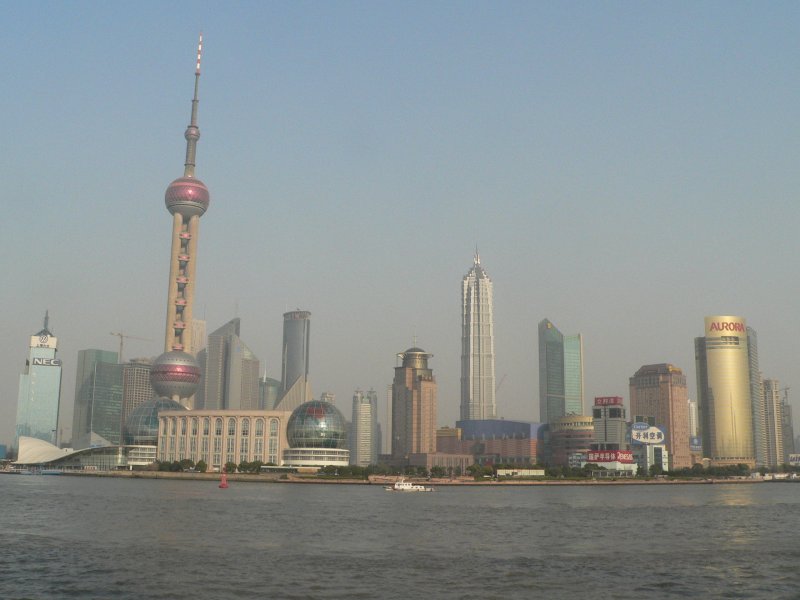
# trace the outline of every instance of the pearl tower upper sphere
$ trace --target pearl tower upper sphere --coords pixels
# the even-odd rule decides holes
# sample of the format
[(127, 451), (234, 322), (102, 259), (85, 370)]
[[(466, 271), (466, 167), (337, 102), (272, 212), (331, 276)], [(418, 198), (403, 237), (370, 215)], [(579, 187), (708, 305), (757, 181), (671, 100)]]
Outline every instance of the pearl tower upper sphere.
[(194, 216), (202, 216), (206, 211), (209, 205), (210, 199), (209, 191), (203, 182), (198, 179), (191, 177), (182, 177), (173, 181), (168, 187), (165, 193), (165, 203), (167, 208), (171, 214), (178, 213), (187, 218)]
[(162, 354), (154, 362), (151, 368), (150, 375), (151, 385), (158, 395), (170, 398), (174, 396), (182, 398), (189, 398), (195, 393), (201, 374), (198, 364), (194, 357), (186, 352), (174, 350)]

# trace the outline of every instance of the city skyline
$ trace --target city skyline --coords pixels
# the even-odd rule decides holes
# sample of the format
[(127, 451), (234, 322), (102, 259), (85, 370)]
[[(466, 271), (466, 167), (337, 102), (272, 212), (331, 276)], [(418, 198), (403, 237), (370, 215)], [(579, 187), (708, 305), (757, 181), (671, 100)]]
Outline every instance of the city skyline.
[[(185, 118), (185, 75), (199, 24), (212, 48), (204, 81), (204, 176), (220, 200), (204, 223), (194, 315), (221, 324), (234, 312), (246, 325), (245, 338), (272, 378), (280, 372), (281, 313), (300, 305), (314, 313), (313, 382), (345, 399), (356, 387), (382, 389), (391, 379), (391, 357), (418, 336), (420, 346), (435, 354), (441, 425), (458, 420), (459, 327), (455, 296), (465, 254), (477, 241), (499, 287), (495, 297), (496, 377), (507, 376), (498, 395), (499, 417), (537, 420), (536, 324), (544, 317), (584, 336), (585, 396), (627, 395), (627, 379), (640, 365), (670, 362), (687, 373), (690, 398), (696, 390), (692, 343), (706, 314), (743, 314), (758, 332), (763, 375), (797, 389), (793, 367), (799, 328), (793, 312), (798, 290), (794, 270), (797, 178), (793, 112), (799, 96), (794, 74), (798, 43), (786, 24), (796, 21), (799, 8), (781, 4), (769, 15), (747, 7), (637, 8), (631, 11), (519, 6), (461, 14), (451, 6), (366, 10), (278, 7), (249, 12), (201, 7), (189, 24), (174, 6), (157, 12), (155, 6), (81, 9), (79, 28), (63, 31), (67, 8), (12, 5), (0, 11), (20, 27), (2, 41), (8, 54), (21, 57), (0, 75), (12, 93), (2, 100), (11, 143), (2, 167), (4, 206), (12, 215), (0, 237), (7, 280), (0, 297), (9, 317), (3, 320), (0, 372), (0, 444), (13, 438), (14, 400), (28, 337), (49, 307), (64, 363), (62, 427), (69, 431), (78, 350), (116, 348), (111, 330), (155, 340), (162, 336), (167, 244), (161, 195), (179, 146), (174, 127)], [(733, 274), (785, 283), (769, 296), (731, 284)], [(156, 356), (159, 344), (126, 339), (126, 357)], [(41, 173), (41, 138), (51, 142), (47, 175)], [(75, 60), (51, 61), (55, 38), (61, 55)], [(753, 224), (773, 222), (768, 239)], [(55, 87), (59, 103), (43, 105)], [(738, 241), (720, 250), (723, 236)], [(353, 340), (358, 350), (341, 352)]]

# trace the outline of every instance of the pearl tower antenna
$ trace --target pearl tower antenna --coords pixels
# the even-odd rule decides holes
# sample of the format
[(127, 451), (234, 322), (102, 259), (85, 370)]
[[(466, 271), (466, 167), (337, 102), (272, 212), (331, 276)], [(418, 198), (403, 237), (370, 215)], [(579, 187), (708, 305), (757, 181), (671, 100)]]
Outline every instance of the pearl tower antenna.
[(194, 177), (195, 171), (196, 147), (200, 134), (197, 124), (197, 117), (199, 100), (198, 98), (199, 82), (201, 71), (201, 66), (203, 39), (202, 33), (200, 32), (197, 50), (194, 90), (194, 95), (192, 101), (191, 116), (190, 123), (185, 133), (185, 137), (187, 141), (185, 169), (184, 172), (184, 177)]
[(184, 136), (187, 142), (184, 174), (169, 185), (165, 194), (165, 204), (173, 218), (171, 256), (168, 289), (165, 340), (165, 352), (157, 358), (151, 369), (151, 382), (158, 395), (174, 399), (190, 409), (200, 376), (200, 369), (193, 355), (192, 340), (193, 305), (196, 276), (197, 248), (200, 218), (207, 210), (210, 200), (208, 188), (195, 175), (197, 141), (200, 136), (197, 120), (199, 99), (198, 95), (203, 39), (200, 33), (197, 49), (194, 89), (191, 110), (191, 119)]

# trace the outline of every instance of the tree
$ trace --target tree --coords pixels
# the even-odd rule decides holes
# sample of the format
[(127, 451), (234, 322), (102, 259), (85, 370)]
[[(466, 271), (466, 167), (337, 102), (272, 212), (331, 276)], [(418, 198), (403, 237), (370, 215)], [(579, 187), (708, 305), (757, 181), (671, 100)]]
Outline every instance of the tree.
[(195, 468), (198, 472), (204, 473), (206, 472), (208, 467), (207, 463), (203, 460), (201, 459), (196, 463)]
[(237, 467), (236, 463), (229, 461), (230, 462), (226, 462), (224, 466), (224, 470), (228, 473), (235, 473), (237, 469)]

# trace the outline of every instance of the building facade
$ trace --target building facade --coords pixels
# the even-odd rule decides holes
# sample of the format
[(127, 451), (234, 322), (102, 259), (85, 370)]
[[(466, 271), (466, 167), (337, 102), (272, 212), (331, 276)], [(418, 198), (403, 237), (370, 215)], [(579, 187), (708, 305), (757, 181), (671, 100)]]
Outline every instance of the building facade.
[(378, 460), (378, 422), (377, 418), (378, 404), (377, 394), (376, 390), (370, 390), (365, 393), (360, 390), (356, 390), (353, 396), (352, 415), (350, 438), (350, 460), (351, 464), (364, 467), (377, 464)]
[(434, 453), (436, 448), (437, 402), (437, 384), (428, 362), (433, 355), (415, 347), (398, 354), (401, 365), (395, 368), (392, 398), (392, 456), (394, 461), (400, 463), (408, 460), (409, 454), (419, 454)]
[(24, 370), (19, 379), (15, 446), (19, 447), (18, 439), (22, 436), (36, 438), (57, 445), (57, 440), (62, 370), (61, 360), (56, 357), (58, 341), (49, 328), (49, 313), (45, 314), (43, 330), (30, 337), (28, 354)]
[(150, 372), (152, 364), (152, 360), (145, 358), (138, 358), (125, 363), (122, 370), (122, 383), (123, 387), (121, 421), (123, 427), (132, 412), (138, 407), (153, 398), (155, 393), (150, 382)]
[(710, 316), (705, 318), (705, 337), (695, 338), (698, 396), (698, 408), (700, 415), (703, 452), (714, 466), (744, 464), (755, 467), (755, 458), (750, 380), (750, 371), (747, 340), (747, 331), (744, 318), (733, 316)]
[(244, 410), (264, 408), (260, 403), (261, 394), (259, 385), (260, 361), (240, 338), (240, 318), (235, 318), (210, 334), (205, 349), (198, 354), (198, 361), (203, 367), (203, 374), (196, 397), (196, 407), (211, 410), (219, 409)]
[(118, 353), (95, 349), (79, 350), (77, 363), (72, 432), (72, 447), (79, 449), (100, 445), (120, 445), (122, 440), (123, 370), (125, 366), (118, 364)]
[(568, 415), (554, 420), (548, 427), (547, 436), (547, 448), (544, 459), (546, 464), (553, 466), (562, 466), (579, 467), (585, 461), (594, 438), (594, 422), (592, 416), (578, 415)]
[(583, 388), (582, 338), (580, 334), (565, 337), (550, 320), (544, 319), (538, 327), (539, 365), (539, 393), (540, 421), (548, 424), (561, 417), (574, 414), (578, 415), (584, 412)]
[(590, 450), (628, 450), (627, 435), (627, 424), (626, 413), (622, 397), (615, 396), (613, 397), (595, 397), (592, 410), (593, 430), (593, 438)]
[(780, 385), (779, 381), (774, 379), (764, 379), (763, 384), (764, 411), (765, 417), (766, 460), (763, 466), (775, 468), (784, 463), (783, 407)]
[(283, 452), (287, 448), (286, 429), (291, 413), (280, 411), (243, 410), (239, 411), (217, 410), (169, 411), (158, 412), (158, 461), (169, 462), (190, 459), (196, 463), (203, 459), (211, 469), (221, 470), (226, 463), (259, 462), (283, 465)]
[(282, 388), (281, 392), (283, 397), (299, 380), (306, 382), (309, 376), (310, 321), (310, 311), (297, 310), (284, 313), (282, 353), (282, 369), (281, 376)]
[(663, 428), (666, 432), (665, 444), (669, 455), (669, 470), (676, 470), (691, 467), (690, 440), (690, 432), (691, 418), (689, 410), (688, 390), (685, 376), (681, 369), (671, 364), (644, 365), (629, 379), (630, 391), (630, 412), (635, 421), (644, 421), (651, 417), (654, 424)]
[(461, 365), (461, 399), (460, 412), (462, 420), (487, 419), (496, 419), (495, 384), (495, 363), (493, 329), (493, 293), (492, 282), (480, 263), (480, 255), (476, 252), (473, 266), (462, 280), (462, 342)]
[(763, 385), (763, 377), (759, 367), (757, 333), (752, 327), (747, 327), (747, 341), (752, 419), (752, 425), (755, 456), (757, 466), (766, 466), (769, 461), (768, 455), (767, 424), (767, 419), (765, 391)]

